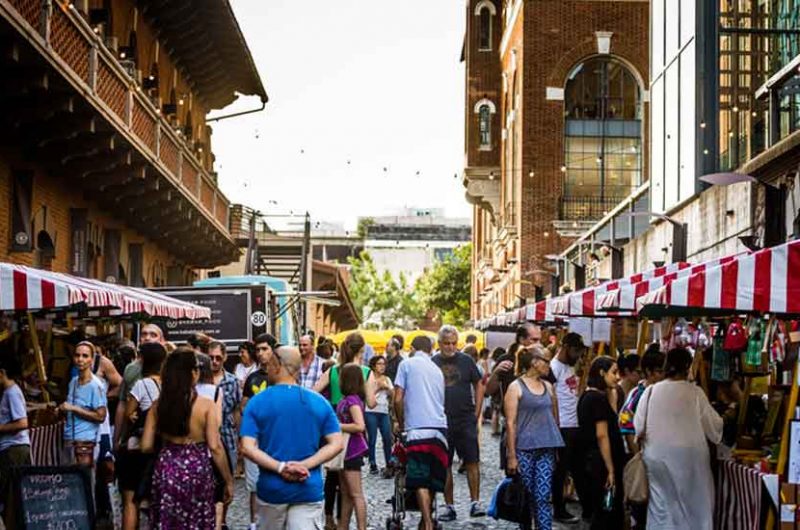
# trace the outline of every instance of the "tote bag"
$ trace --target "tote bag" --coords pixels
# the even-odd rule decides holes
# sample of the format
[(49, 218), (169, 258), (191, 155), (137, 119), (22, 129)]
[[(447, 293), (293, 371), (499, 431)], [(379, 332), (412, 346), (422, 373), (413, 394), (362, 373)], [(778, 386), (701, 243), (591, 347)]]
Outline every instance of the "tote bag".
[(345, 455), (346, 455), (350, 437), (350, 433), (342, 432), (343, 448), (334, 458), (326, 463), (323, 467), (330, 471), (338, 471), (344, 468)]

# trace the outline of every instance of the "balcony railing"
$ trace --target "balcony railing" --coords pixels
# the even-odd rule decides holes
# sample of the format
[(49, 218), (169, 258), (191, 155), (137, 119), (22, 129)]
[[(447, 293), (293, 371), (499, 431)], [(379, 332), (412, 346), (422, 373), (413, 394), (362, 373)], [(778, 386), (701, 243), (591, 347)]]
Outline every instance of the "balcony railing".
[(627, 197), (625, 195), (615, 196), (600, 196), (582, 195), (580, 196), (563, 196), (560, 201), (560, 209), (559, 214), (560, 220), (588, 221), (600, 219)]
[(142, 87), (124, 68), (72, 3), (49, 0), (0, 0), (0, 10), (9, 11), (5, 6), (12, 6), (10, 13), (27, 38), (90, 102), (133, 145), (177, 187), (183, 190), (185, 196), (227, 235), (228, 231), (229, 202), (217, 188), (215, 177), (205, 169), (185, 139), (162, 117), (158, 108), (142, 91)]

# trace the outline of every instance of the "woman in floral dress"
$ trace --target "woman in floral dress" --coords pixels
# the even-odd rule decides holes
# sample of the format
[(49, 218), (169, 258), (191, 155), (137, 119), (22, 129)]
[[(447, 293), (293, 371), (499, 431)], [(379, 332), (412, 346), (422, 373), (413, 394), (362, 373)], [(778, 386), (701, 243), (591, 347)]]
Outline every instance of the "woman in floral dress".
[(214, 530), (215, 524), (214, 483), (212, 460), (224, 482), (224, 503), (230, 503), (233, 495), (233, 482), (219, 434), (219, 421), (212, 401), (196, 394), (194, 387), (199, 377), (197, 362), (194, 352), (188, 348), (180, 347), (167, 358), (162, 375), (162, 390), (159, 400), (152, 406), (148, 415), (142, 440), (142, 451), (155, 451), (157, 433), (160, 437), (161, 447), (153, 474), (151, 492), (151, 514), (152, 528), (159, 530)]

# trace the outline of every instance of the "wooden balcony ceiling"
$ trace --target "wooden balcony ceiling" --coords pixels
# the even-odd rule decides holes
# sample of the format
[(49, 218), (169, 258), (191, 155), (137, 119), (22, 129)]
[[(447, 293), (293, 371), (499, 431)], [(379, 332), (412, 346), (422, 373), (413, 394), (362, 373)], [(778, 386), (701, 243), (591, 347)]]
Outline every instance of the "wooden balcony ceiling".
[(186, 73), (193, 87), (212, 109), (222, 108), (234, 101), (236, 92), (247, 95), (258, 95), (265, 103), (268, 98), (248, 47), (228, 0), (137, 0), (144, 15), (157, 30), (159, 38), (165, 43), (170, 55)]
[(85, 197), (110, 215), (146, 236), (187, 265), (198, 267), (214, 267), (238, 259), (239, 251), (227, 232), (160, 169), (134, 141), (105, 116), (40, 54), (31, 48), (0, 19), (0, 97), (0, 148), (18, 154), (19, 163), (24, 169), (26, 162), (45, 169), (51, 177), (62, 180), (64, 189), (81, 189)]

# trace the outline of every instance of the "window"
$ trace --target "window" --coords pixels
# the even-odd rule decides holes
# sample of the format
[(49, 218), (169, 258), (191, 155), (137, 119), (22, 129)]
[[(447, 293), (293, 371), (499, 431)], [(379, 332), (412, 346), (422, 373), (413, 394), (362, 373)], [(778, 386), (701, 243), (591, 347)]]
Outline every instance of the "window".
[(589, 220), (598, 219), (631, 193), (642, 182), (642, 103), (639, 83), (628, 68), (619, 61), (609, 57), (595, 57), (580, 64), (570, 73), (565, 90), (565, 142), (564, 187), (561, 214), (561, 220)]
[(489, 105), (481, 105), (479, 112), (479, 122), (480, 144), (481, 147), (491, 147), (491, 115)]
[(483, 8), (480, 13), (479, 20), (479, 50), (491, 50), (491, 14), (488, 8)]
[(492, 29), (494, 17), (496, 14), (496, 9), (493, 3), (489, 0), (482, 0), (476, 5), (475, 14), (478, 20), (478, 49), (481, 51), (492, 51), (492, 40), (493, 34)]
[(491, 132), (492, 126), (492, 116), (497, 111), (494, 103), (487, 99), (482, 99), (475, 104), (474, 111), (477, 116), (478, 126), (479, 150), (490, 150), (492, 146), (492, 136)]

